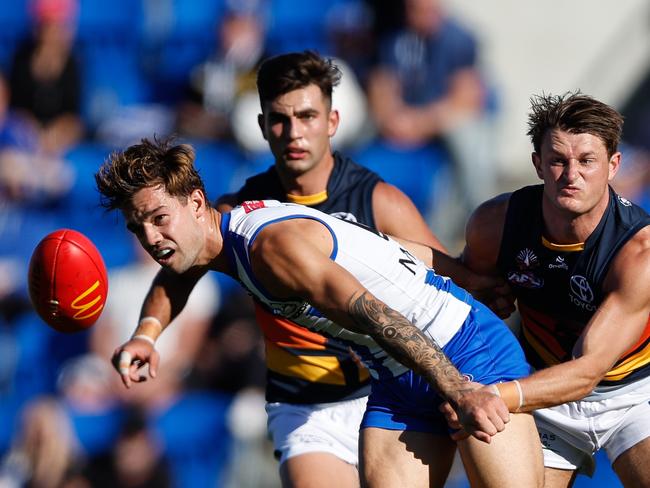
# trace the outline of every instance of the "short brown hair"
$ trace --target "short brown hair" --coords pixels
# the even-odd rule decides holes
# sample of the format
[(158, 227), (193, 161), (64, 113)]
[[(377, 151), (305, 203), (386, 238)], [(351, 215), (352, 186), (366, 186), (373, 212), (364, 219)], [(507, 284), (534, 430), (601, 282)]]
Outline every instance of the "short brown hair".
[(527, 135), (531, 137), (535, 152), (539, 153), (543, 138), (547, 131), (555, 128), (574, 134), (586, 133), (599, 137), (605, 145), (610, 158), (616, 151), (621, 138), (623, 122), (623, 118), (620, 113), (608, 105), (580, 92), (580, 91), (566, 93), (562, 95), (539, 95), (531, 97), (531, 109), (528, 119), (528, 130)]
[(171, 138), (160, 140), (154, 137), (153, 141), (145, 138), (138, 144), (132, 145), (122, 152), (113, 152), (95, 175), (97, 188), (101, 195), (101, 205), (109, 210), (122, 209), (126, 207), (135, 193), (144, 188), (162, 186), (167, 193), (175, 197), (184, 198), (188, 197), (195, 189), (199, 189), (205, 193), (204, 184), (198, 172), (194, 166), (195, 154), (191, 146), (184, 144), (174, 145)]
[(322, 58), (316, 52), (308, 51), (288, 53), (269, 58), (262, 63), (257, 73), (257, 84), (260, 101), (263, 111), (265, 103), (273, 100), (279, 96), (294, 90), (313, 84), (318, 86), (331, 107), (332, 89), (340, 83), (341, 72), (331, 59)]

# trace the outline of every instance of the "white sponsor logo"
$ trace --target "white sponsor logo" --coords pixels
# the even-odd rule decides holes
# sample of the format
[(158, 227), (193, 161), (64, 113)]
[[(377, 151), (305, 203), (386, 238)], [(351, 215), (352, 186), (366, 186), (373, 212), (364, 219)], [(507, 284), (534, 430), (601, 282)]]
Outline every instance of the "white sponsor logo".
[(562, 269), (567, 270), (568, 266), (565, 262), (564, 258), (561, 256), (557, 256), (555, 260), (555, 263), (549, 263), (548, 266), (549, 269)]
[(339, 219), (346, 221), (357, 222), (357, 218), (352, 213), (346, 212), (335, 212), (329, 215)]
[(526, 269), (530, 268), (535, 267), (539, 264), (538, 259), (534, 252), (530, 248), (526, 248), (518, 252), (516, 259), (520, 269)]
[(626, 198), (622, 197), (619, 194), (618, 199), (619, 201), (622, 205), (627, 206), (632, 206), (632, 203), (628, 200)]
[(595, 307), (592, 303), (594, 299), (594, 294), (592, 289), (586, 278), (580, 275), (573, 275), (570, 279), (570, 285), (571, 293), (569, 297), (572, 303), (577, 306), (588, 311), (595, 311)]

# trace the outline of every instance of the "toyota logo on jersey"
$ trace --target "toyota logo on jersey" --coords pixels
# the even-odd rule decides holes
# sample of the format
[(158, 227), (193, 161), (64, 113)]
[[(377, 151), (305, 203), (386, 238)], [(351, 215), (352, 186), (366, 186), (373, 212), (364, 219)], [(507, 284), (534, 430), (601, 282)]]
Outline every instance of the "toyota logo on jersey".
[(570, 284), (571, 294), (568, 296), (573, 304), (588, 311), (595, 311), (595, 307), (592, 303), (594, 299), (594, 294), (589, 283), (585, 277), (580, 275), (573, 275), (570, 279)]

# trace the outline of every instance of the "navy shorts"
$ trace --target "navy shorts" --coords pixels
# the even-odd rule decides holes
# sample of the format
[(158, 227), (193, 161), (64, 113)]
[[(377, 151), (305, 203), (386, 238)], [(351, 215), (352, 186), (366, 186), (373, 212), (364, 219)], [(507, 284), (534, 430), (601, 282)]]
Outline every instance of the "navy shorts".
[[(492, 384), (528, 376), (532, 371), (516, 338), (506, 324), (480, 302), (474, 301), (469, 315), (460, 329), (443, 350), (457, 369), (471, 381), (487, 384)], [(395, 378), (373, 380), (365, 414), (360, 428), (374, 427), (392, 430), (407, 430), (439, 434), (449, 434), (449, 429), (443, 415), (438, 410), (444, 400), (426, 380), (411, 370)]]

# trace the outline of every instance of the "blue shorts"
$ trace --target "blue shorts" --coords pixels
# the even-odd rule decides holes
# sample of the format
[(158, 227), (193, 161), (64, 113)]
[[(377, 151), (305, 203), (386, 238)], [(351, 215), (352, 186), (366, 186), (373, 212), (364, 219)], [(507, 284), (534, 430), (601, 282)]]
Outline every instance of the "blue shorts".
[[(467, 376), (469, 380), (485, 384), (491, 384), (514, 379), (529, 375), (532, 371), (516, 338), (507, 325), (480, 302), (474, 301), (467, 319), (453, 338), (442, 350), (461, 373)], [(447, 423), (438, 409), (444, 400), (427, 381), (411, 370), (397, 377), (372, 381), (371, 390), (361, 428), (376, 427), (391, 430), (407, 430), (445, 435), (449, 433)]]

